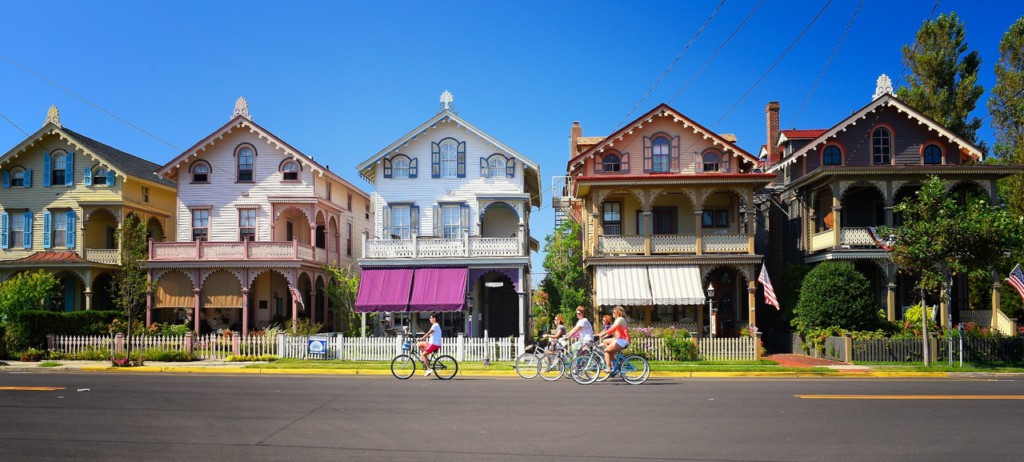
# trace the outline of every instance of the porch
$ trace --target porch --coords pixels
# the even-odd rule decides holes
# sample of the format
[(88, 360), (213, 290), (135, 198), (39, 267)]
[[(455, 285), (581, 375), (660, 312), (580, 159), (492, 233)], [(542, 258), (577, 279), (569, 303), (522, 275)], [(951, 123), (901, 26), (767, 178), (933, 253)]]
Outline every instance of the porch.
[[(320, 265), (329, 263), (328, 253), (326, 249), (302, 243), (297, 240), (282, 242), (271, 242), (246, 240), (234, 242), (212, 242), (199, 240), (188, 242), (155, 242), (151, 240), (149, 248), (149, 260), (159, 262), (265, 260), (271, 261), (296, 260)], [(335, 252), (334, 259), (338, 258)]]

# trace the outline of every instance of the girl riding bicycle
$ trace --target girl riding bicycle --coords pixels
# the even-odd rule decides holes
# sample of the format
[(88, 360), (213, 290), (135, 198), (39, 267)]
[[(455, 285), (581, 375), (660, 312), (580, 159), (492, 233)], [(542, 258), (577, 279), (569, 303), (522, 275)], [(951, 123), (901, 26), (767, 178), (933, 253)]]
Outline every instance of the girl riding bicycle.
[(549, 340), (548, 349), (553, 351), (556, 341), (560, 343), (564, 342), (564, 338), (566, 334), (566, 329), (564, 323), (564, 317), (560, 314), (555, 315), (555, 328), (551, 334), (546, 334), (542, 337)]
[[(425, 369), (426, 369), (424, 376), (430, 376), (434, 371), (429, 367), (428, 356), (432, 353), (440, 349), (442, 345), (442, 331), (437, 321), (438, 316), (435, 312), (430, 315), (431, 329), (422, 336), (417, 344), (421, 352), (420, 356)], [(423, 341), (429, 337), (430, 341)]]
[(613, 314), (615, 319), (611, 326), (596, 335), (599, 337), (603, 337), (607, 335), (612, 335), (612, 337), (603, 340), (604, 347), (605, 363), (608, 368), (604, 372), (611, 373), (611, 369), (615, 355), (627, 348), (630, 343), (630, 337), (628, 331), (628, 326), (625, 317), (625, 312), (623, 306), (616, 306), (613, 310)]
[(571, 337), (575, 335), (579, 335), (579, 340), (573, 345), (572, 350), (575, 355), (581, 347), (592, 342), (593, 341), (594, 331), (593, 326), (587, 317), (587, 309), (583, 306), (577, 306), (576, 313), (578, 320), (576, 324), (566, 335), (566, 337)]

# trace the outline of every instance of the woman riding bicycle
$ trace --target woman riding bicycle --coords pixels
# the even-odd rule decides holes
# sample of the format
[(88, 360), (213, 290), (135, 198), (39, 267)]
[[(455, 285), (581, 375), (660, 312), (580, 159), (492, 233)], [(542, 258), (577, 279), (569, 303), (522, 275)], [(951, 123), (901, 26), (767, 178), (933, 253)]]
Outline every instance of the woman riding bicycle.
[(612, 373), (611, 369), (615, 355), (627, 348), (630, 343), (630, 339), (628, 331), (628, 326), (625, 317), (625, 312), (623, 306), (616, 306), (613, 310), (613, 314), (615, 319), (611, 326), (598, 334), (598, 337), (603, 337), (607, 335), (612, 335), (613, 337), (603, 340), (606, 363), (606, 373)]
[(572, 338), (575, 334), (579, 336), (579, 341), (575, 343), (572, 348), (573, 354), (577, 353), (582, 346), (589, 344), (593, 341), (594, 331), (593, 326), (587, 317), (587, 309), (583, 306), (578, 306), (576, 309), (576, 313), (578, 320), (576, 324), (565, 336)]
[(566, 329), (564, 323), (564, 317), (560, 314), (555, 315), (555, 327), (552, 333), (542, 336), (549, 341), (548, 348), (550, 350), (554, 349), (556, 340), (560, 343), (564, 342), (564, 338), (566, 334)]
[[(420, 338), (421, 341), (417, 344), (421, 352), (420, 356), (425, 369), (426, 369), (424, 376), (430, 376), (434, 371), (429, 366), (428, 356), (432, 353), (440, 349), (442, 345), (442, 330), (437, 321), (438, 316), (435, 312), (430, 315), (431, 329)], [(430, 341), (424, 341), (429, 337)]]

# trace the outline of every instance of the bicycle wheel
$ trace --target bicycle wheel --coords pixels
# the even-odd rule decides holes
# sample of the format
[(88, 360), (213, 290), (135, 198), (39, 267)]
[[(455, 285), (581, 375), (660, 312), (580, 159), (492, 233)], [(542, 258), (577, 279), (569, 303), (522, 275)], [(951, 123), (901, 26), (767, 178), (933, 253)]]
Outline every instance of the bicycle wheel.
[(644, 358), (638, 355), (629, 355), (624, 358), (620, 366), (620, 373), (624, 381), (630, 384), (641, 384), (646, 381), (650, 374), (650, 367), (648, 361)]
[(435, 375), (442, 380), (448, 380), (454, 377), (458, 371), (458, 362), (452, 357), (445, 354), (434, 359), (432, 365)]
[(416, 365), (417, 360), (411, 356), (403, 354), (404, 355), (399, 355), (394, 358), (391, 363), (391, 372), (397, 379), (407, 379), (415, 373)]
[(606, 381), (610, 376), (609, 374), (605, 372), (606, 368), (608, 367), (603, 354), (598, 354), (597, 359), (599, 363), (600, 368), (598, 372), (597, 381), (602, 382)]
[(539, 366), (539, 374), (541, 378), (547, 381), (553, 381), (557, 380), (563, 375), (564, 365), (560, 357), (555, 355), (545, 355), (540, 359)]
[(532, 353), (525, 353), (516, 358), (515, 365), (516, 374), (525, 379), (530, 379), (535, 378), (538, 374), (538, 367), (539, 361), (538, 356)]
[(598, 373), (601, 367), (596, 358), (591, 355), (584, 355), (576, 358), (573, 362), (571, 370), (571, 376), (578, 384), (588, 384), (592, 383), (597, 379)]

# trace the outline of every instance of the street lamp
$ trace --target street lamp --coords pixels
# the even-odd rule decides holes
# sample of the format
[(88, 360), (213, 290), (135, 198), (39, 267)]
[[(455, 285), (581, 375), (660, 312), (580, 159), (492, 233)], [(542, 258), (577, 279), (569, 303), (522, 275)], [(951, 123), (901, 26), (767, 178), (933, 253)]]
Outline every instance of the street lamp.
[(717, 333), (716, 325), (717, 311), (714, 307), (714, 301), (713, 299), (715, 292), (713, 285), (709, 281), (709, 285), (706, 290), (707, 295), (708, 299), (709, 313), (710, 335), (711, 337), (715, 337)]

